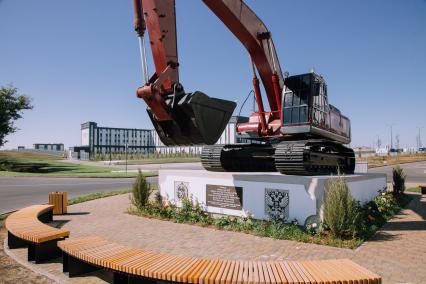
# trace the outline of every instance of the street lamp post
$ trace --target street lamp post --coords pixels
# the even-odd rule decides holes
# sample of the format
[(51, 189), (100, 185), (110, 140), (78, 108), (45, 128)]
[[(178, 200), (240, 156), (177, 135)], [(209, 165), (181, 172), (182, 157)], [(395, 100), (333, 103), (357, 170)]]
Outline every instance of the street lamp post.
[(391, 141), (389, 154), (390, 154), (392, 149), (393, 149), (393, 128), (394, 124), (390, 124), (388, 125), (390, 128), (390, 135)]
[(421, 129), (423, 129), (423, 127), (417, 127), (418, 129), (418, 151), (421, 147), (422, 149), (421, 134)]
[(128, 152), (128, 143), (125, 143), (125, 171), (127, 176), (128, 162), (128, 154), (127, 156)]

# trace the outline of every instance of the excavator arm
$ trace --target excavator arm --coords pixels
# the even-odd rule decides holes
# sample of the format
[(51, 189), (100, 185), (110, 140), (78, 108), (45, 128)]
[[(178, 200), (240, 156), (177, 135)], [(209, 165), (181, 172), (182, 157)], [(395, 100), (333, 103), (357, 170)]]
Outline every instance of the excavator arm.
[(284, 86), (284, 81), (278, 57), (276, 53), (271, 34), (265, 25), (257, 15), (241, 0), (202, 0), (209, 8), (227, 27), (244, 46), (248, 52), (252, 61), (256, 67), (265, 89), (268, 101), (271, 111), (280, 111), (280, 99), (276, 95), (272, 79), (274, 73), (278, 78), (278, 85), (280, 89), (279, 96)]
[[(222, 133), (236, 105), (233, 102), (211, 98), (201, 92), (185, 93), (183, 87), (179, 81), (179, 66), (177, 45), (175, 0), (133, 0), (135, 20), (135, 29), (139, 37), (143, 39), (146, 28), (148, 32), (150, 45), (155, 66), (155, 72), (144, 85), (137, 90), (137, 96), (145, 101), (148, 106), (148, 113), (163, 143), (167, 145), (214, 144)], [(269, 130), (268, 122), (274, 118), (280, 118), (281, 110), (281, 96), (284, 86), (284, 81), (280, 65), (270, 33), (264, 24), (250, 8), (241, 0), (202, 0), (211, 11), (220, 19), (245, 47), (251, 58), (253, 66), (253, 80), (258, 108), (258, 130), (260, 135), (267, 136), (271, 134)], [(265, 113), (257, 77), (257, 71), (264, 86), (271, 113)]]

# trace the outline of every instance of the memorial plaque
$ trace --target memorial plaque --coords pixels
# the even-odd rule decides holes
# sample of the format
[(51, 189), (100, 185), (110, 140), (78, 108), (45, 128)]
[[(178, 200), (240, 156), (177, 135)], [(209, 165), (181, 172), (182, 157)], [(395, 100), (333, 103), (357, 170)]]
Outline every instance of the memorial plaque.
[(206, 184), (206, 205), (209, 206), (228, 209), (237, 210), (242, 210), (243, 200), (243, 188), (241, 187), (214, 185)]

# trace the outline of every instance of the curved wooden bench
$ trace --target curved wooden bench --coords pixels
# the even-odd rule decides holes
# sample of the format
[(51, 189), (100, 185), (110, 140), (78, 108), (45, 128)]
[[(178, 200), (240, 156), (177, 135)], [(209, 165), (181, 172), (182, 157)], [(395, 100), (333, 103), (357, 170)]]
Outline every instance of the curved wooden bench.
[(8, 216), (5, 222), (5, 226), (8, 232), (8, 246), (10, 249), (28, 247), (28, 260), (38, 263), (42, 261), (59, 257), (61, 253), (57, 246), (57, 241), (65, 238), (69, 236), (69, 231), (59, 229), (49, 226), (43, 223), (52, 221), (53, 211), (53, 205), (35, 205), (24, 208), (13, 213)]
[(63, 252), (63, 272), (68, 272), (70, 277), (89, 272), (102, 268), (110, 270), (114, 273), (114, 283), (146, 283), (152, 281), (161, 281), (183, 283), (277, 283), (349, 283), (381, 283), (381, 277), (347, 259), (335, 260), (303, 261), (242, 261), (211, 259), (204, 259), (170, 255), (148, 251), (142, 249), (132, 248), (107, 241), (97, 236), (61, 241), (57, 244)]

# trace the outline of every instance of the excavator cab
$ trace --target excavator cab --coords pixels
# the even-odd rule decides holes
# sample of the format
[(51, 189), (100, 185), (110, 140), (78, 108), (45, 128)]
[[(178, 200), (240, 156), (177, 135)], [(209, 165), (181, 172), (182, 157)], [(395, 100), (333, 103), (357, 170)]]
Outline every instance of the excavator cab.
[(161, 121), (157, 120), (149, 108), (147, 110), (150, 118), (157, 132), (162, 143), (167, 146), (205, 145), (211, 145), (215, 144), (223, 132), (231, 117), (236, 106), (235, 102), (216, 98), (212, 98), (201, 92), (197, 91), (193, 93), (186, 93), (183, 91), (170, 95), (166, 95), (165, 100), (170, 109), (170, 114), (173, 120)]
[(314, 73), (307, 73), (286, 78), (285, 82), (287, 89), (283, 97), (283, 114), (281, 132), (286, 135), (306, 135), (311, 137), (324, 138), (344, 144), (348, 144), (351, 140), (350, 121), (347, 117), (341, 114), (339, 110), (328, 103), (327, 87), (324, 78)]

